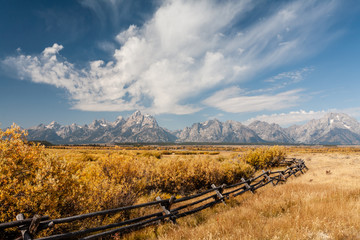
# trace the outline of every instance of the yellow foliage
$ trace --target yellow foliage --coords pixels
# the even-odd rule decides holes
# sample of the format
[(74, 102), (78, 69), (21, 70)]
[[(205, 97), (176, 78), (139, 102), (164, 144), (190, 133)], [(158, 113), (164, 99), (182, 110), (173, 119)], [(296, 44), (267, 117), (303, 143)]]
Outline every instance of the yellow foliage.
[[(154, 194), (163, 196), (178, 195), (186, 195), (193, 192), (210, 188), (211, 184), (231, 184), (239, 181), (243, 177), (248, 179), (257, 169), (274, 165), (284, 157), (284, 149), (278, 147), (254, 149), (243, 156), (236, 154), (221, 155), (220, 152), (192, 151), (169, 151), (165, 149), (161, 151), (141, 150), (137, 151), (105, 148), (64, 148), (46, 149), (42, 146), (26, 142), (26, 132), (14, 125), (5, 131), (0, 130), (0, 222), (13, 221), (18, 213), (24, 213), (26, 217), (31, 217), (35, 214), (46, 215), (56, 218), (91, 212), (134, 204), (139, 201), (153, 200)], [(111, 218), (99, 219), (80, 224), (90, 225), (94, 223), (100, 223), (111, 222)], [(121, 219), (125, 215), (117, 214), (112, 218)]]
[(238, 161), (229, 160), (225, 161), (219, 161), (215, 158), (208, 156), (184, 156), (180, 157), (176, 156), (177, 157), (171, 157), (150, 162), (151, 166), (147, 171), (147, 178), (149, 178), (147, 188), (151, 190), (159, 190), (170, 193), (179, 194), (187, 194), (196, 190), (206, 189), (210, 188), (211, 184), (215, 184), (218, 185), (224, 183), (228, 184), (240, 179), (243, 177), (249, 177), (254, 171), (252, 167), (246, 164), (241, 163)]
[(50, 158), (46, 155), (44, 147), (36, 144), (29, 143), (25, 140), (26, 132), (21, 130), (18, 126), (14, 125), (5, 131), (0, 130), (0, 183), (1, 187), (0, 196), (0, 222), (14, 220), (15, 216), (20, 213), (25, 213), (31, 215), (36, 213), (49, 214), (56, 217), (73, 212), (76, 207), (77, 198), (76, 191), (76, 180), (72, 176), (72, 172), (77, 169), (66, 162)]
[(286, 155), (285, 148), (283, 147), (275, 146), (271, 146), (273, 147), (268, 147), (256, 148), (247, 152), (246, 152), (244, 157), (246, 162), (254, 167), (256, 170), (266, 168), (274, 167), (278, 165), (280, 161), (284, 160), (284, 159)]

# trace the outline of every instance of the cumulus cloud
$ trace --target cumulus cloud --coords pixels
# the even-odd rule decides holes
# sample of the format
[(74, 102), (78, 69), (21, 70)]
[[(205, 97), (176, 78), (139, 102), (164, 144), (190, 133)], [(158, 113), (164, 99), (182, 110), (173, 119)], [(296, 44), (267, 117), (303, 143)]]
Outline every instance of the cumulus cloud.
[(267, 115), (261, 115), (254, 118), (252, 118), (246, 121), (245, 124), (249, 124), (254, 121), (257, 120), (266, 122), (270, 123), (274, 123), (278, 124), (282, 126), (288, 126), (290, 125), (303, 123), (310, 120), (314, 119), (318, 119), (322, 117), (327, 113), (331, 111), (330, 110), (326, 111), (308, 111), (301, 110), (297, 111), (292, 111), (288, 113), (283, 113)]
[[(277, 67), (307, 55), (320, 45), (315, 43), (327, 33), (329, 14), (336, 8), (336, 1), (295, 1), (281, 5), (276, 11), (269, 12), (262, 21), (255, 21), (245, 25), (241, 24), (256, 3), (249, 0), (236, 1), (178, 0), (165, 0), (150, 19), (141, 26), (132, 25), (126, 30), (115, 36), (120, 46), (113, 52), (113, 61), (105, 62), (101, 60), (89, 62), (89, 67), (81, 69), (69, 62), (59, 54), (63, 46), (55, 43), (52, 47), (47, 47), (40, 55), (20, 55), (3, 59), (2, 64), (15, 68), (20, 77), (34, 82), (50, 84), (67, 90), (75, 109), (90, 111), (120, 111), (138, 109), (153, 113), (164, 113), (187, 114), (198, 111), (205, 106), (215, 107), (230, 112), (274, 110), (290, 107), (298, 101), (301, 90), (297, 89), (271, 95), (247, 96), (242, 94), (238, 86), (258, 72)], [(95, 10), (97, 2), (90, 0), (83, 0), (83, 5)], [(216, 91), (213, 96), (201, 101), (203, 94)], [(98, 8), (99, 19), (103, 14), (103, 8)], [(119, 1), (108, 1), (112, 4), (118, 4)], [(191, 101), (196, 98), (196, 102)]]

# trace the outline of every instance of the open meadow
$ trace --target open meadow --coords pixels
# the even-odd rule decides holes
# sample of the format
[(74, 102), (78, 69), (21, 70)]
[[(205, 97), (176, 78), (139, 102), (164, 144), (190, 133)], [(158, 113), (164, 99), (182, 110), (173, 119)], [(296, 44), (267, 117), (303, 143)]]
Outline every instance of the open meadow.
[[(145, 230), (140, 238), (167, 239), (303, 239), (316, 239), (320, 240), (333, 239), (360, 239), (360, 155), (359, 148), (315, 147), (302, 148), (291, 147), (287, 150), (289, 156), (304, 159), (309, 169), (306, 173), (295, 178), (290, 178), (285, 184), (274, 187), (270, 186), (261, 189), (255, 194), (248, 193), (231, 201), (227, 206), (220, 205), (205, 212), (200, 213), (195, 217), (184, 218), (178, 225), (170, 225), (164, 226), (154, 229)], [(136, 233), (127, 239), (136, 239), (140, 236)]]
[[(243, 146), (229, 145), (149, 146), (56, 146), (47, 148), (24, 141), (24, 133), (18, 128), (13, 128), (1, 133), (0, 178), (1, 183), (0, 200), (0, 222), (14, 221), (16, 214), (23, 213), (28, 219), (36, 214), (47, 215), (53, 219), (154, 201), (159, 196), (163, 199), (173, 196), (180, 198), (211, 188), (211, 185), (232, 184), (257, 175), (263, 170), (275, 170), (283, 168), (277, 165), (287, 156), (305, 160), (309, 170), (302, 174), (290, 177), (285, 184), (281, 184), (274, 187), (270, 185), (257, 190), (255, 194), (247, 193), (227, 200), (227, 205), (220, 204), (190, 216), (178, 219), (177, 224), (167, 223), (146, 228), (142, 230), (113, 238), (136, 239), (360, 239), (360, 147), (304, 146)], [(146, 210), (134, 210), (71, 224), (65, 224), (40, 232), (38, 236), (72, 231), (121, 221), (158, 211), (157, 207)], [(1, 238), (12, 239), (17, 233), (16, 228), (0, 232)]]

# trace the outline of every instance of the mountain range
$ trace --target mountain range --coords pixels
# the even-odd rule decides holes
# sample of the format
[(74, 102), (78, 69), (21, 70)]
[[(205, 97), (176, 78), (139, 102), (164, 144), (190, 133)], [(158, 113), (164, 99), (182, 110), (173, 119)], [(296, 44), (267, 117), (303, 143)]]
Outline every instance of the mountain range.
[(172, 131), (166, 129), (159, 126), (156, 120), (153, 116), (136, 111), (131, 116), (126, 119), (120, 116), (113, 122), (102, 120), (94, 120), (91, 124), (81, 126), (76, 124), (66, 125), (61, 125), (56, 122), (52, 122), (48, 125), (42, 124), (28, 129), (28, 140), (46, 141), (56, 144), (89, 144), (112, 143), (168, 143), (175, 142), (184, 143), (188, 142), (197, 143), (253, 143), (310, 144), (356, 145), (360, 144), (360, 123), (355, 119), (343, 113), (328, 113), (323, 118), (312, 120), (303, 125), (294, 125), (287, 128), (283, 128), (277, 124), (259, 121), (255, 121), (248, 125), (233, 121), (222, 122), (216, 119), (200, 123), (195, 123), (190, 127), (186, 127), (182, 130)]

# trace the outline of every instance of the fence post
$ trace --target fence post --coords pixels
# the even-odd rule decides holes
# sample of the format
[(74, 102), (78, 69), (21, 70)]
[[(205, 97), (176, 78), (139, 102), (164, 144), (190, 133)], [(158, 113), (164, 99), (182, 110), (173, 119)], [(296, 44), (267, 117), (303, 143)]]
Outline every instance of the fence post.
[(299, 172), (300, 171), (303, 175), (305, 173), (301, 170), (303, 169), (302, 166), (303, 165), (298, 164), (296, 166)]
[(308, 169), (308, 167), (306, 166), (304, 161), (302, 160), (300, 160), (300, 164), (299, 165), (301, 169), (309, 170)]
[(298, 177), (296, 175), (297, 171), (294, 171), (291, 167), (290, 169), (290, 173), (289, 178), (292, 174), (293, 175), (296, 177)]
[(222, 200), (220, 201), (226, 205), (224, 198), (224, 196), (222, 194), (224, 185), (221, 185), (219, 190), (217, 190), (216, 188), (217, 188), (215, 184), (212, 184), (211, 186), (214, 190), (215, 188), (216, 190), (215, 191), (217, 195), (217, 199), (215, 200), (220, 199)]
[[(172, 214), (170, 211), (171, 206), (175, 199), (176, 199), (175, 196), (171, 196), (167, 204), (161, 204), (160, 202), (160, 206), (165, 214), (165, 215), (169, 215)], [(173, 222), (171, 223), (176, 224), (176, 219), (171, 216), (168, 218)], [(162, 201), (161, 197), (159, 196), (157, 197), (156, 198), (157, 201)]]
[(244, 182), (245, 187), (250, 190), (253, 194), (255, 193), (251, 186), (250, 186), (244, 178), (241, 178), (241, 181)]
[(41, 216), (39, 214), (35, 214), (29, 227), (29, 231), (32, 237), (33, 236), (36, 234), (36, 233), (41, 221)]
[[(32, 240), (32, 238), (30, 234), (28, 229), (24, 229), (22, 228), (26, 227), (26, 225), (23, 225), (19, 226), (19, 229), (23, 229), (24, 230), (21, 230), (22, 239), (25, 240)], [(16, 217), (17, 220), (24, 220), (25, 218), (23, 214), (21, 213), (22, 214), (18, 214)]]
[(282, 180), (286, 181), (287, 180), (283, 174), (284, 173), (280, 172), (279, 175)]
[(275, 184), (271, 178), (267, 173), (267, 171), (266, 173), (263, 169), (262, 171), (265, 175), (264, 176), (266, 177), (267, 181), (271, 182), (274, 187), (275, 185)]

